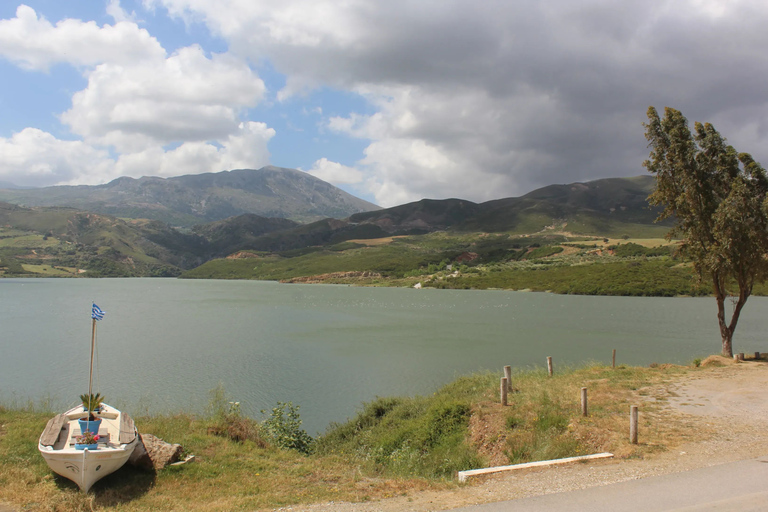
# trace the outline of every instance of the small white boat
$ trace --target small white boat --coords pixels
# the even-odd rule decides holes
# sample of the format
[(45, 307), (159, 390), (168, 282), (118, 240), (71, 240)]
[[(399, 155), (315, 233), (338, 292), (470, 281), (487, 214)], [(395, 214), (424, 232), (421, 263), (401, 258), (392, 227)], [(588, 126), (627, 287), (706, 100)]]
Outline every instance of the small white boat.
[(98, 433), (99, 439), (96, 449), (78, 449), (75, 445), (76, 437), (81, 434), (78, 420), (87, 414), (81, 405), (56, 416), (49, 421), (39, 440), (39, 451), (51, 469), (58, 474), (75, 482), (83, 492), (87, 492), (95, 482), (119, 469), (127, 462), (138, 442), (138, 434), (133, 421), (127, 414), (103, 403), (100, 410), (94, 415), (102, 420)]
[[(94, 483), (117, 470), (127, 462), (138, 442), (139, 437), (134, 422), (127, 414), (101, 402), (101, 396), (97, 393), (95, 397), (92, 392), (95, 345), (96, 341), (96, 322), (104, 317), (104, 312), (94, 303), (92, 307), (92, 328), (88, 395), (80, 395), (84, 403), (56, 416), (49, 421), (40, 438), (38, 448), (41, 454), (51, 469), (58, 474), (75, 482), (86, 494)], [(77, 438), (82, 434), (79, 421), (81, 418), (101, 420), (96, 433), (99, 437), (93, 445), (77, 445)], [(91, 426), (85, 429), (95, 428)]]

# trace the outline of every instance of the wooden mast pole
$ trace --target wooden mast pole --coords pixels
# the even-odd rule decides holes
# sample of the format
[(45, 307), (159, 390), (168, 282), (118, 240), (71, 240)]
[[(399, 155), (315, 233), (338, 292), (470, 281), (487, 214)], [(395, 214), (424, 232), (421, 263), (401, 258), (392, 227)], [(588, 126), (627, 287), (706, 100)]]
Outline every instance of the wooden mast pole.
[(92, 338), (90, 356), (90, 362), (89, 385), (89, 401), (92, 394), (92, 392), (93, 363), (95, 345), (96, 325), (96, 320), (94, 317), (92, 320)]

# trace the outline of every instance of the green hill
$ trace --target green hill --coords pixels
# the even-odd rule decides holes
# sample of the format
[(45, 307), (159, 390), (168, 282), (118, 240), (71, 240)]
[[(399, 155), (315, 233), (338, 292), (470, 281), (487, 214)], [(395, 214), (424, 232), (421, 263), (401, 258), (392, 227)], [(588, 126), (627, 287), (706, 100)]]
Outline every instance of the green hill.
[(0, 256), (5, 274), (78, 275), (99, 276), (139, 276), (150, 275), (169, 276), (178, 275), (182, 268), (191, 268), (205, 261), (204, 240), (197, 236), (183, 234), (157, 221), (128, 221), (71, 208), (26, 208), (0, 202)]

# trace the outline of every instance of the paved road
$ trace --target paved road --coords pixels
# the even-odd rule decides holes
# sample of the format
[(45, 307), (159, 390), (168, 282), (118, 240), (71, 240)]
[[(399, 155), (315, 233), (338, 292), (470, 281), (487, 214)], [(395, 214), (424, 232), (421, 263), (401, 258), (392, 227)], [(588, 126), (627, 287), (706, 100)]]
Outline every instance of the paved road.
[(703, 512), (730, 511), (749, 512), (768, 511), (768, 456), (719, 465), (685, 472), (652, 477), (592, 488), (459, 509), (451, 512), (584, 512)]

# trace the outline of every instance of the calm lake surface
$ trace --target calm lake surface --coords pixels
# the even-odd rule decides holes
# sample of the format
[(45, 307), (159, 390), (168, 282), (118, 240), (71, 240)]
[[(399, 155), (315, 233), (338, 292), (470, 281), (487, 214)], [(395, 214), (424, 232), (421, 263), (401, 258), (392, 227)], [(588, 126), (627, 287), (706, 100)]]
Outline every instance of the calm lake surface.
[[(329, 423), (353, 416), (362, 403), (380, 396), (429, 393), (459, 375), (481, 370), (500, 371), (505, 363), (517, 367), (542, 367), (550, 354), (556, 367), (594, 361), (610, 363), (611, 350), (616, 347), (618, 363), (645, 365), (655, 362), (685, 363), (721, 350), (713, 298), (634, 298), (563, 296), (543, 293), (362, 288), (326, 285), (289, 285), (270, 282), (155, 279), (0, 279), (0, 403), (51, 400), (57, 410), (75, 402), (87, 389), (92, 300), (107, 313), (97, 326), (99, 391), (107, 397), (107, 402), (132, 412), (204, 412), (211, 390), (222, 382), (228, 395), (242, 403), (242, 411), (261, 420), (260, 410), (273, 408), (278, 400), (299, 405), (305, 428), (312, 434), (324, 431)], [(735, 336), (736, 351), (768, 351), (765, 333), (768, 320), (768, 298), (751, 297), (744, 310)]]

